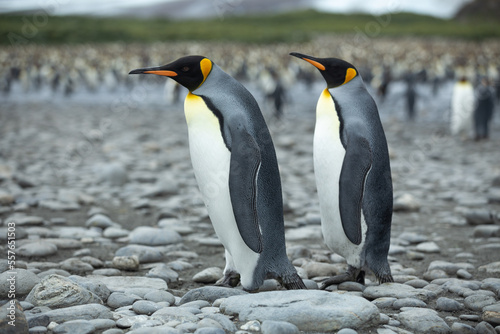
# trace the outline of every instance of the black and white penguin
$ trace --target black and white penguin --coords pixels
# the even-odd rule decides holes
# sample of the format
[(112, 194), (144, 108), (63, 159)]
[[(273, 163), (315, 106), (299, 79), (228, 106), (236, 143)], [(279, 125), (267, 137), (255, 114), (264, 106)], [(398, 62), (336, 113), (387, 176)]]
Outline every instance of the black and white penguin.
[(240, 277), (242, 286), (247, 290), (257, 290), (266, 278), (276, 278), (286, 289), (298, 289), (306, 287), (286, 255), (281, 184), (275, 151), (270, 134), (257, 102), (246, 88), (206, 57), (200, 56), (186, 56), (164, 66), (133, 70), (128, 74), (155, 74), (170, 77), (189, 90), (184, 106), (188, 129), (190, 153), (196, 179), (209, 213), (214, 229), (225, 248), (226, 262), (223, 279), (218, 284), (236, 286)]
[(334, 58), (318, 58), (294, 52), (289, 54), (309, 62), (319, 70), (327, 84), (318, 101), (316, 111), (316, 122), (314, 136), (314, 166), (321, 213), (323, 237), (328, 247), (345, 258), (348, 265), (347, 273), (330, 278), (323, 283), (322, 288), (345, 281), (357, 281), (364, 284), (365, 268), (371, 269), (380, 283), (393, 281), (387, 257), (390, 244), (390, 237), (393, 201), (392, 182), (387, 143), (376, 105), (366, 88), (356, 68), (348, 62)]

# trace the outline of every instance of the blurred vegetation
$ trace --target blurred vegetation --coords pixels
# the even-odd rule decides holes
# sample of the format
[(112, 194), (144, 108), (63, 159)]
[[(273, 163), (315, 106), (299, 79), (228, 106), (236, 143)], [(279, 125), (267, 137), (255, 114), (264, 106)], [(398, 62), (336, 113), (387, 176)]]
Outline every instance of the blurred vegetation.
[(0, 44), (13, 44), (31, 42), (43, 44), (103, 42), (117, 41), (130, 42), (142, 42), (192, 40), (204, 40), (233, 41), (251, 43), (292, 42), (301, 42), (306, 41), (317, 35), (333, 33), (364, 34), (368, 37), (387, 36), (440, 36), (456, 38), (481, 39), (500, 36), (500, 22), (490, 21), (471, 21), (466, 23), (407, 13), (401, 13), (378, 16), (363, 14), (355, 14), (349, 15), (326, 13), (309, 10), (276, 15), (244, 16), (196, 20), (145, 19), (117, 17), (61, 16), (42, 17), (31, 14), (19, 15), (0, 15)]

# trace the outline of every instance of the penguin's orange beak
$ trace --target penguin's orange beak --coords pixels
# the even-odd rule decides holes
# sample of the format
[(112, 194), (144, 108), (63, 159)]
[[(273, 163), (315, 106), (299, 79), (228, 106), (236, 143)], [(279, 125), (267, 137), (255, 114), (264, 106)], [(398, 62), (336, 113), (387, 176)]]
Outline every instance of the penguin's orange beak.
[(290, 53), (290, 55), (291, 55), (304, 60), (310, 63), (317, 68), (322, 71), (325, 70), (325, 66), (322, 64), (314, 57), (299, 53), (295, 52)]
[(136, 69), (129, 72), (129, 74), (153, 74), (170, 77), (173, 77), (179, 75), (174, 71), (164, 69), (164, 67), (151, 67), (149, 68)]

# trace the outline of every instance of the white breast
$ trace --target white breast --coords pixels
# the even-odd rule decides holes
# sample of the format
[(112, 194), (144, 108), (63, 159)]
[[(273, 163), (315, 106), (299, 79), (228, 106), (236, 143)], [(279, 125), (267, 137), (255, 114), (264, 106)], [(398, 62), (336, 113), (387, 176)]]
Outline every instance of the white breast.
[(202, 98), (190, 93), (185, 99), (185, 114), (188, 127), (190, 153), (195, 176), (216, 233), (226, 249), (232, 257), (236, 271), (240, 273), (242, 285), (248, 285), (244, 280), (251, 280), (259, 255), (251, 250), (244, 242), (237, 227), (230, 198), (229, 183), (230, 152), (225, 145), (222, 135), (218, 118), (208, 108)]
[(335, 107), (335, 105), (329, 92), (326, 88), (319, 99), (317, 104), (316, 113), (316, 123), (314, 137), (314, 165), (317, 188), (320, 204), (320, 208), (322, 220), (322, 229), (325, 242), (329, 248), (346, 258), (348, 264), (358, 267), (360, 267), (360, 255), (364, 244), (366, 229), (366, 224), (362, 214), (362, 242), (359, 246), (351, 243), (345, 234), (342, 226), (339, 207), (339, 183), (342, 166), (345, 154), (345, 150), (340, 139), (340, 122)]

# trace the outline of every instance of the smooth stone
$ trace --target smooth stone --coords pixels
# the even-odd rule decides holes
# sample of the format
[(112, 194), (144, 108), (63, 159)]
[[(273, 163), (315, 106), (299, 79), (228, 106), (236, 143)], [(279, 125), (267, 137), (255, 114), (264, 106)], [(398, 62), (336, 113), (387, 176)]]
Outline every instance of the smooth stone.
[(104, 229), (108, 228), (109, 227), (116, 226), (116, 223), (115, 223), (107, 216), (103, 214), (98, 213), (89, 218), (85, 223), (86, 228), (87, 227), (98, 227)]
[(193, 333), (196, 334), (223, 334), (227, 333), (221, 328), (211, 327), (202, 327), (204, 328), (199, 328)]
[(134, 302), (132, 306), (132, 308), (137, 314), (141, 314), (150, 315), (162, 308), (158, 305), (155, 302), (143, 300), (139, 300), (135, 302)]
[(500, 261), (498, 262), (496, 262), (490, 263), (486, 265), (481, 266), (477, 269), (480, 271), (483, 271), (489, 274), (500, 274)]
[(179, 303), (180, 305), (196, 300), (204, 300), (212, 303), (216, 300), (220, 298), (227, 298), (231, 296), (243, 295), (247, 295), (248, 293), (242, 290), (230, 288), (213, 286), (208, 286), (191, 290), (186, 293), (181, 299)]
[(413, 298), (400, 298), (402, 299), (398, 299), (393, 303), (392, 307), (395, 309), (400, 309), (404, 307), (427, 307), (427, 304), (419, 299)]
[(60, 308), (78, 305), (96, 303), (102, 303), (102, 300), (96, 295), (68, 278), (54, 274), (44, 278), (34, 287), (26, 298), (26, 301), (37, 306), (47, 306), (53, 308)]
[(188, 251), (182, 251), (179, 250), (175, 251), (171, 251), (166, 254), (169, 257), (174, 257), (188, 259), (194, 259), (198, 258), (198, 254), (196, 252)]
[(175, 305), (175, 297), (169, 292), (162, 290), (157, 290), (145, 294), (144, 297), (145, 300), (148, 300), (156, 303), (161, 302), (167, 302), (171, 305)]
[(494, 222), (494, 213), (487, 209), (470, 209), (465, 212), (464, 215), (468, 224), (473, 225), (489, 224), (493, 224)]
[(482, 321), (476, 326), (476, 330), (478, 334), (497, 334), (494, 327), (490, 324), (484, 321)]
[(82, 242), (78, 240), (67, 238), (45, 238), (44, 241), (47, 242), (54, 244), (57, 246), (58, 250), (65, 249), (74, 249), (81, 248), (82, 246)]
[(64, 334), (68, 333), (75, 334), (89, 334), (94, 333), (96, 329), (94, 325), (88, 321), (84, 320), (71, 320), (73, 321), (68, 321), (55, 327), (53, 330), (53, 334)]
[(132, 330), (133, 331), (128, 332), (128, 334), (182, 334), (184, 333), (168, 325), (160, 325), (162, 326), (148, 327), (140, 328)]
[(5, 334), (14, 334), (27, 333), (29, 326), (26, 317), (20, 304), (16, 299), (10, 299), (9, 301), (0, 307), (0, 333)]
[(345, 272), (346, 268), (346, 265), (342, 263), (333, 264), (310, 261), (305, 263), (301, 268), (305, 269), (309, 278), (320, 277), (324, 277), (335, 276)]
[(214, 320), (218, 322), (226, 332), (233, 333), (237, 331), (237, 327), (236, 326), (231, 320), (231, 319), (224, 315), (220, 313), (218, 313), (208, 314), (204, 313), (206, 318), (209, 318)]
[(496, 225), (479, 225), (474, 228), (473, 232), (473, 236), (476, 238), (485, 238), (500, 237), (500, 226)]
[(194, 266), (190, 263), (185, 261), (179, 260), (175, 260), (177, 261), (174, 261), (167, 263), (167, 266), (171, 268), (172, 270), (177, 271), (181, 271), (194, 268)]
[(421, 279), (413, 279), (408, 281), (407, 281), (403, 284), (409, 285), (415, 288), (423, 288), (428, 285), (429, 285), (429, 282), (425, 280)]
[(92, 272), (92, 275), (113, 276), (117, 276), (121, 274), (120, 270), (119, 270), (115, 268), (104, 268), (102, 269), (97, 269)]
[[(146, 323), (150, 321), (149, 317), (148, 317), (144, 315), (135, 315), (133, 316), (126, 316), (119, 319), (116, 322), (117, 327), (122, 328), (140, 327), (141, 327)], [(155, 322), (154, 325), (158, 325), (162, 323), (160, 322)], [(146, 325), (145, 327), (151, 327)]]
[(140, 299), (140, 297), (136, 295), (120, 292), (114, 292), (112, 293), (111, 293), (107, 300), (107, 305), (114, 309), (116, 309), (125, 306), (131, 305), (136, 301)]
[(175, 244), (181, 242), (182, 238), (179, 233), (172, 230), (166, 229), (161, 229), (152, 227), (144, 226), (140, 226), (131, 231), (129, 235), (130, 241), (131, 243), (136, 244), (148, 245), (157, 246)]
[(205, 283), (207, 284), (214, 283), (220, 278), (223, 276), (223, 271), (221, 268), (217, 267), (209, 267), (194, 275), (193, 277), (193, 281), (199, 283)]
[(363, 292), (366, 287), (362, 284), (355, 282), (343, 282), (338, 285), (338, 290), (354, 291), (358, 291)]
[(408, 241), (411, 244), (417, 244), (428, 241), (428, 236), (412, 232), (404, 232), (400, 234), (398, 238), (404, 240)]
[(116, 269), (130, 271), (135, 271), (139, 270), (139, 258), (136, 254), (131, 256), (115, 256), (112, 261), (112, 266)]
[(63, 202), (56, 200), (43, 200), (38, 203), (39, 208), (45, 208), (54, 211), (76, 211), (80, 209), (81, 207), (78, 203), (74, 202)]
[(111, 293), (110, 289), (102, 282), (98, 280), (96, 281), (88, 279), (88, 277), (83, 277), (75, 275), (73, 275), (69, 277), (69, 279), (75, 282), (79, 285), (90, 291), (96, 295), (104, 302), (106, 301)]
[(461, 323), (455, 322), (454, 322), (451, 327), (451, 330), (453, 334), (476, 334), (477, 332), (475, 328), (469, 325)]
[(19, 226), (40, 226), (44, 224), (44, 219), (43, 217), (35, 216), (27, 216), (16, 214), (5, 219), (5, 222), (15, 222), (16, 226), (16, 228)]
[(442, 270), (446, 272), (447, 274), (451, 275), (455, 275), (459, 269), (474, 271), (473, 270), (475, 269), (473, 265), (469, 263), (453, 263), (445, 261), (437, 260), (438, 261), (433, 261), (429, 264), (428, 269), (429, 271), (436, 270)]
[(449, 333), (451, 330), (444, 320), (440, 317), (437, 312), (431, 309), (421, 308), (403, 308), (397, 316), (397, 320), (401, 322), (404, 327), (410, 330), (420, 333)]
[(337, 334), (358, 334), (358, 332), (352, 329), (348, 328), (344, 328), (337, 332)]
[(382, 297), (392, 297), (400, 299), (403, 298), (417, 298), (421, 300), (426, 301), (436, 295), (431, 291), (424, 289), (416, 289), (408, 285), (396, 283), (385, 283), (377, 286), (368, 286), (363, 292), (363, 297), (364, 297), (370, 300), (376, 299)]
[(198, 322), (198, 317), (186, 308), (174, 307), (166, 307), (160, 309), (152, 314), (151, 317), (153, 319), (159, 320), (165, 323), (170, 321), (175, 320), (182, 322)]
[(99, 182), (106, 183), (112, 186), (121, 186), (127, 183), (128, 179), (127, 172), (125, 166), (120, 163), (115, 162), (111, 163), (107, 163), (96, 167), (95, 170), (96, 175)]
[(443, 278), (447, 278), (449, 277), (447, 273), (443, 270), (439, 269), (433, 269), (435, 270), (427, 271), (423, 274), (423, 278), (430, 281), (434, 281), (434, 280)]
[(297, 334), (300, 332), (299, 331), (298, 327), (293, 324), (292, 323), (283, 321), (266, 320), (262, 322), (261, 326), (261, 330), (262, 334)]
[(441, 297), (437, 299), (436, 304), (436, 309), (442, 311), (451, 312), (458, 311), (462, 310), (464, 306), (456, 300), (445, 297)]
[(197, 308), (201, 310), (203, 308), (210, 307), (211, 304), (207, 301), (203, 300), (197, 300), (193, 301), (180, 305), (180, 307), (192, 307)]
[(94, 320), (89, 320), (90, 324), (91, 322), (97, 330), (103, 330), (111, 328), (114, 328), (116, 325), (115, 321), (110, 319), (92, 319)]
[(487, 322), (494, 326), (500, 326), (500, 303), (496, 302), (498, 303), (493, 304), (483, 307), (482, 312), (482, 320)]
[(425, 253), (440, 253), (440, 248), (435, 242), (431, 241), (429, 242), (424, 242), (417, 245), (416, 248), (417, 251)]
[[(12, 298), (8, 296), (14, 291), (15, 296), (18, 297), (26, 296), (32, 290), (34, 286), (40, 282), (40, 277), (28, 270), (24, 269), (15, 268), (15, 271), (6, 271), (0, 274), (0, 298), (5, 299)], [(11, 283), (15, 283), (13, 287)]]
[(476, 295), (472, 295), (465, 298), (464, 301), (465, 306), (469, 309), (475, 311), (482, 311), (483, 307), (491, 305), (496, 303), (496, 299), (494, 297), (477, 294)]
[(420, 209), (421, 205), (417, 199), (412, 195), (408, 193), (405, 193), (398, 196), (394, 199), (393, 207), (393, 211), (398, 212), (406, 212), (417, 211)]
[(70, 258), (61, 262), (61, 269), (74, 273), (83, 273), (90, 272), (94, 270), (94, 267), (88, 263), (85, 262), (78, 258)]
[(242, 331), (243, 330), (247, 330), (256, 332), (260, 332), (261, 330), (261, 325), (259, 321), (255, 320), (251, 320), (241, 326)]
[(426, 256), (424, 253), (420, 252), (411, 251), (407, 251), (406, 254), (406, 255), (409, 260), (413, 260), (418, 261), (422, 260), (426, 258)]
[(123, 292), (128, 289), (135, 288), (142, 288), (147, 287), (151, 289), (162, 290), (166, 290), (168, 289), (167, 285), (165, 281), (160, 279), (136, 276), (86, 276), (85, 278), (91, 282), (104, 284), (112, 292)]
[(120, 227), (116, 227), (112, 226), (107, 228), (103, 231), (103, 237), (112, 239), (116, 239), (126, 237), (129, 235), (130, 231), (124, 229)]
[(83, 256), (82, 258), (81, 256), (81, 261), (82, 261), (89, 264), (94, 268), (100, 268), (104, 266), (104, 262), (97, 258), (90, 256)]
[(392, 297), (380, 297), (375, 299), (371, 302), (379, 308), (391, 308), (395, 301), (399, 299)]
[(44, 317), (48, 317), (49, 321), (59, 323), (67, 321), (76, 320), (106, 319), (113, 319), (113, 314), (108, 308), (103, 305), (99, 304), (88, 304), (84, 305), (80, 305), (50, 310), (39, 314), (31, 315), (32, 318)]
[(459, 319), (469, 321), (477, 322), (481, 319), (480, 318), (479, 316), (474, 314), (475, 315), (467, 314), (461, 314), (459, 317)]
[(146, 246), (140, 245), (128, 245), (117, 250), (114, 256), (127, 256), (138, 255), (140, 263), (161, 262), (164, 256), (162, 252), (153, 247)]
[(177, 272), (172, 269), (168, 266), (164, 264), (160, 264), (150, 269), (150, 270), (146, 275), (146, 277), (158, 278), (164, 280), (168, 283), (177, 281), (179, 276)]
[(34, 306), (34, 305), (30, 303), (25, 301), (21, 301), (20, 304), (24, 312), (24, 310), (29, 310), (33, 308)]
[(468, 279), (472, 279), (473, 277), (473, 275), (466, 270), (464, 269), (459, 269), (456, 274), (458, 278)]
[(34, 326), (36, 327), (29, 328), (29, 334), (44, 334), (48, 332), (48, 329), (46, 327), (42, 326)]
[(56, 245), (52, 243), (43, 241), (36, 241), (29, 243), (25, 244), (16, 249), (16, 253), (22, 256), (31, 257), (43, 257), (53, 255), (57, 253), (58, 249)]
[[(215, 320), (208, 318), (202, 318), (198, 323), (198, 328), (215, 328), (222, 329), (222, 326)], [(224, 330), (223, 333), (225, 333)]]
[(301, 331), (329, 331), (350, 328), (358, 329), (376, 325), (380, 317), (377, 307), (363, 298), (342, 294), (331, 293), (324, 291), (310, 290), (274, 291), (228, 297), (222, 303), (220, 307), (222, 313), (232, 316), (238, 316), (240, 321), (257, 320), (261, 321), (268, 320), (286, 321), (295, 324)]

